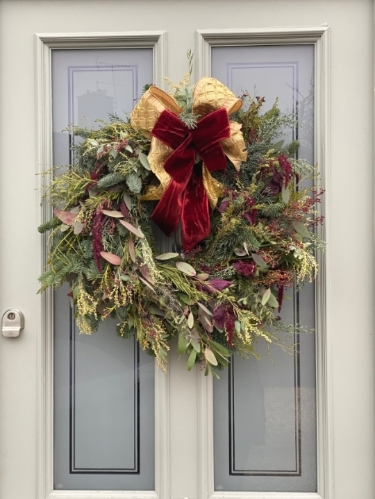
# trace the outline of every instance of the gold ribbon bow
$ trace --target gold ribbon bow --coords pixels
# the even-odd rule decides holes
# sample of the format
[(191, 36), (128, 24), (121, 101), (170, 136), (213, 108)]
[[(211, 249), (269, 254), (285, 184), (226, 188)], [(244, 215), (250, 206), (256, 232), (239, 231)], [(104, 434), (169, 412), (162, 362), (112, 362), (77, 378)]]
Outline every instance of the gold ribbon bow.
[[(160, 115), (164, 110), (168, 110), (177, 115), (183, 111), (172, 97), (156, 86), (151, 86), (144, 94), (131, 113), (131, 123), (134, 128), (141, 131), (144, 136), (151, 139), (151, 145), (148, 157), (150, 167), (161, 183), (158, 187), (150, 187), (148, 191), (141, 199), (146, 200), (160, 200), (172, 177), (164, 170), (164, 164), (173, 150), (155, 137), (151, 133)], [(239, 110), (242, 103), (225, 85), (213, 78), (203, 77), (196, 84), (193, 93), (193, 112), (200, 119), (213, 111), (224, 108), (229, 115)], [(233, 164), (238, 172), (242, 162), (246, 160), (247, 154), (240, 124), (230, 120), (230, 137), (221, 141), (221, 145), (224, 153)], [(215, 207), (219, 197), (223, 195), (224, 186), (212, 177), (207, 168), (203, 165), (202, 171), (203, 177), (203, 182), (211, 208)]]

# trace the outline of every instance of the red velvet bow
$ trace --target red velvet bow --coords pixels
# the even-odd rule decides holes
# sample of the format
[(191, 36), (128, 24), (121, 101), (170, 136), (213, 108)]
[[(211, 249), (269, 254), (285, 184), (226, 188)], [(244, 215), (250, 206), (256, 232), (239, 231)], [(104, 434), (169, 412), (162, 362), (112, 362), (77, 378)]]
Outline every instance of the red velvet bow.
[(230, 127), (227, 111), (223, 108), (208, 114), (196, 123), (196, 128), (190, 129), (174, 114), (167, 110), (162, 112), (152, 131), (152, 135), (170, 147), (174, 150), (164, 164), (164, 169), (171, 177), (171, 181), (159, 202), (153, 213), (152, 218), (168, 237), (177, 228), (180, 221), (182, 226), (182, 237), (183, 247), (185, 251), (193, 249), (195, 245), (210, 234), (210, 225), (209, 206), (207, 194), (203, 184), (201, 165), (194, 163), (198, 155), (209, 171), (226, 169), (226, 159), (220, 143), (223, 140), (230, 137)]

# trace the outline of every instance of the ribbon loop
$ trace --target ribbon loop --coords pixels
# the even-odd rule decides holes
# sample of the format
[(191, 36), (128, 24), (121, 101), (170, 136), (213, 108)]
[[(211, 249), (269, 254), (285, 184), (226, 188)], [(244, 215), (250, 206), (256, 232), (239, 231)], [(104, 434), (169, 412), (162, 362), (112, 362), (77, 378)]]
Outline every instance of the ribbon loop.
[[(241, 125), (235, 122), (229, 122), (228, 115), (238, 110), (242, 103), (227, 87), (214, 78), (205, 77), (197, 82), (193, 92), (193, 113), (201, 118), (194, 129), (190, 129), (177, 117), (182, 111), (175, 100), (160, 89), (153, 86), (144, 94), (132, 113), (131, 122), (135, 129), (141, 130), (146, 137), (152, 136), (148, 158), (152, 170), (160, 181), (160, 186), (151, 188), (142, 196), (140, 200), (160, 200), (151, 217), (167, 235), (171, 234), (181, 221), (184, 250), (189, 250), (210, 234), (209, 204), (213, 209), (224, 190), (224, 186), (211, 176), (210, 172), (225, 169), (228, 157), (238, 171), (242, 160), (246, 159), (245, 145), (241, 131)], [(196, 164), (198, 155), (202, 163)]]
[(158, 204), (152, 215), (153, 220), (168, 236), (176, 229), (180, 221), (182, 225), (183, 245), (185, 250), (189, 250), (210, 234), (210, 221), (207, 195), (203, 183), (201, 167), (199, 172), (195, 162), (198, 153), (210, 171), (226, 168), (226, 159), (219, 141), (231, 136), (228, 115), (224, 108), (209, 114), (199, 121), (194, 129), (190, 130), (179, 118), (166, 110), (161, 114), (151, 134), (174, 149), (166, 161), (164, 167), (171, 177), (171, 181)]

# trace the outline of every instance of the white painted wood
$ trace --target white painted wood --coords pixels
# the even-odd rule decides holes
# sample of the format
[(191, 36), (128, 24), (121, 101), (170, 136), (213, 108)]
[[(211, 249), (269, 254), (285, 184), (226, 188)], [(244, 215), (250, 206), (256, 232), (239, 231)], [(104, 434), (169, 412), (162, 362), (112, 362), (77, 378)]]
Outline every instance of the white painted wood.
[(55, 491), (48, 495), (47, 499), (159, 499), (160, 496), (157, 495), (156, 492), (144, 491), (131, 491), (127, 492), (115, 491)]
[[(52, 346), (41, 335), (41, 329), (49, 331), (51, 324), (41, 316), (41, 307), (50, 307), (48, 296), (35, 298), (42, 254), (40, 238), (35, 229), (40, 220), (39, 192), (34, 196), (35, 163), (41, 171), (46, 168), (49, 151), (43, 157), (39, 143), (43, 133), (36, 134), (37, 122), (49, 133), (50, 124), (44, 122), (34, 98), (38, 87), (48, 85), (49, 74), (35, 75), (34, 33), (90, 32), (117, 34), (127, 29), (134, 31), (168, 31), (167, 75), (178, 82), (187, 69), (185, 54), (194, 44), (195, 29), (248, 31), (273, 26), (292, 26), (292, 32), (308, 22), (317, 26), (327, 23), (332, 30), (329, 67), (331, 80), (327, 82), (331, 104), (322, 122), (330, 150), (327, 165), (326, 221), (329, 243), (326, 257), (327, 323), (327, 374), (333, 390), (327, 396), (332, 427), (325, 425), (332, 448), (331, 483), (335, 482), (333, 499), (373, 498), (375, 494), (374, 475), (374, 425), (373, 274), (373, 175), (373, 90), (374, 86), (373, 1), (286, 0), (279, 2), (268, 0), (208, 0), (204, 2), (157, 0), (107, 0), (102, 2), (53, 0), (31, 0), (24, 2), (0, 0), (1, 38), (0, 51), (0, 142), (0, 221), (2, 229), (0, 243), (1, 268), (0, 295), (1, 310), (16, 307), (25, 313), (25, 329), (18, 340), (0, 339), (0, 496), (5, 499), (46, 499), (51, 489), (37, 491), (35, 461), (45, 463), (37, 473), (45, 477), (51, 472), (51, 453), (44, 440), (45, 430), (35, 414), (50, 404), (51, 378), (42, 379), (40, 363)], [(199, 488), (209, 478), (212, 459), (196, 449), (205, 445), (199, 439), (205, 426), (197, 427), (198, 400), (196, 371), (186, 375), (184, 365), (173, 351), (170, 364), (173, 382), (170, 388), (170, 439), (162, 437), (173, 464), (173, 488), (160, 494), (160, 499), (183, 498), (206, 499), (198, 490), (196, 471), (200, 462), (203, 468)], [(108, 495), (116, 497), (117, 492), (83, 492), (69, 494)], [(167, 470), (159, 482), (167, 483), (171, 474)], [(207, 402), (202, 390), (200, 407)], [(195, 56), (199, 75), (199, 51)], [(244, 494), (230, 494), (234, 498), (244, 498)], [(348, 229), (354, 234), (348, 244)], [(36, 442), (41, 442), (37, 459)], [(39, 358), (36, 376), (37, 354)], [(51, 418), (44, 423), (52, 424)]]
[(216, 492), (210, 496), (210, 499), (323, 499), (322, 496), (316, 493), (293, 493), (263, 492), (248, 492), (250, 493), (242, 492)]
[[(53, 491), (53, 292), (50, 290), (39, 296), (38, 304), (39, 330), (37, 351), (38, 355), (37, 361), (39, 386), (38, 393), (38, 466), (37, 497), (43, 499), (47, 496), (65, 498), (79, 497), (105, 499), (115, 497), (137, 497), (141, 498), (168, 497), (169, 491), (169, 435), (168, 431), (169, 411), (169, 376), (156, 369), (155, 375), (155, 480), (157, 493), (147, 492), (136, 492), (116, 494), (112, 492), (99, 492), (95, 493), (82, 491), (78, 492)], [(154, 55), (154, 80), (158, 85), (162, 85), (162, 76), (166, 71), (165, 63), (166, 35), (165, 31), (114, 33), (36, 34), (36, 79), (38, 122), (38, 174), (53, 166), (52, 153), (52, 93), (51, 70), (51, 51), (61, 49), (115, 48), (134, 47), (152, 47)], [(51, 176), (39, 175), (38, 226), (51, 218), (51, 208), (42, 198), (44, 189), (50, 184)], [(46, 235), (42, 236), (42, 244), (38, 245), (39, 253), (39, 275), (45, 266), (47, 254)]]
[[(213, 410), (212, 381), (202, 376), (198, 377), (199, 409), (199, 435), (206, 436), (200, 446), (200, 463), (199, 488), (201, 497), (230, 499), (234, 497), (249, 498), (279, 497), (298, 498), (322, 497), (329, 499), (333, 497), (332, 428), (332, 387), (330, 367), (333, 359), (330, 342), (329, 325), (329, 290), (327, 285), (329, 270), (326, 253), (319, 253), (318, 260), (320, 271), (318, 284), (316, 286), (316, 375), (318, 450), (318, 494), (313, 495), (305, 493), (270, 496), (260, 492), (250, 494), (222, 492), (214, 492), (213, 449)], [(196, 30), (196, 52), (199, 58), (197, 78), (211, 74), (211, 48), (221, 46), (243, 46), (280, 44), (285, 45), (310, 43), (315, 45), (315, 149), (314, 154), (319, 170), (322, 187), (329, 190), (329, 172), (328, 167), (330, 159), (329, 126), (330, 92), (329, 27), (325, 25), (316, 27), (280, 28), (237, 30)], [(324, 202), (319, 207), (319, 216), (323, 215), (329, 221), (330, 217), (329, 207)], [(324, 239), (329, 243), (329, 222), (320, 229)]]

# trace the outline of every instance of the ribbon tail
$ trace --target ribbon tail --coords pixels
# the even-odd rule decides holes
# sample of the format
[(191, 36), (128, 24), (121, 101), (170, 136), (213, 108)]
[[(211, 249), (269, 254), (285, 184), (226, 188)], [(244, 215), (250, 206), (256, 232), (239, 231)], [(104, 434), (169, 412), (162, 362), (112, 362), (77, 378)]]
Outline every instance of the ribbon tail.
[(167, 236), (170, 236), (174, 230), (178, 227), (181, 217), (184, 200), (184, 192), (193, 174), (195, 153), (193, 148), (189, 146), (189, 138), (187, 138), (169, 157), (165, 163), (165, 171), (172, 174), (172, 179), (169, 184), (154, 211), (151, 217), (154, 221)]
[(182, 241), (184, 251), (192, 250), (196, 245), (210, 235), (210, 221), (208, 197), (203, 183), (201, 174), (193, 173), (185, 190), (182, 206), (182, 215), (181, 219), (182, 233)]
[(176, 230), (179, 224), (181, 217), (183, 202), (183, 187), (178, 183), (172, 180), (165, 191), (163, 196), (157, 205), (151, 216), (153, 220), (166, 235), (170, 236), (174, 230)]

